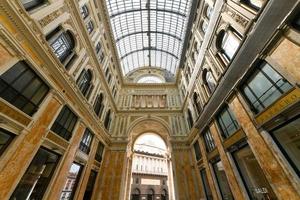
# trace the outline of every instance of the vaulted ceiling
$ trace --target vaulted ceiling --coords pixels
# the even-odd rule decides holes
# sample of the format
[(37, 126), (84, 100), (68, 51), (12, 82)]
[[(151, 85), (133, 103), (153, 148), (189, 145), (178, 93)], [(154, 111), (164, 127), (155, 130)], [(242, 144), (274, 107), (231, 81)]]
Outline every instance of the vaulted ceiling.
[(190, 9), (192, 0), (110, 0), (106, 0), (107, 9), (110, 17), (111, 25), (122, 68), (123, 76), (134, 70), (145, 67), (157, 67), (166, 70), (174, 75), (178, 67), (180, 61), (187, 25), (190, 13)]

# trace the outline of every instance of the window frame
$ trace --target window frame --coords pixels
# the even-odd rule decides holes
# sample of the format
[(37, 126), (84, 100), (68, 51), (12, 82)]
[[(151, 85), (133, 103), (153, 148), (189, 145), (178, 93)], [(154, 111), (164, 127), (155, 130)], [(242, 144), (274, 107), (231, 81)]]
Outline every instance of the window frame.
[[(0, 85), (3, 85), (0, 91), (0, 98), (4, 99), (7, 102), (15, 107), (19, 110), (28, 115), (32, 117), (38, 110), (43, 101), (44, 101), (50, 90), (48, 83), (42, 79), (40, 75), (34, 70), (28, 62), (21, 60), (12, 66), (2, 74), (0, 76)], [(34, 93), (33, 91), (29, 98), (25, 95), (26, 90), (32, 89), (32, 85), (34, 81), (38, 81), (39, 85), (34, 88)], [(25, 78), (28, 78), (26, 85), (22, 85), (22, 89), (17, 87), (21, 87), (19, 81)], [(42, 92), (40, 97), (36, 100), (37, 102), (33, 102), (33, 99), (37, 97), (38, 92)], [(15, 77), (12, 72), (18, 73)], [(11, 79), (8, 84), (7, 79)], [(31, 106), (31, 109), (28, 108), (27, 106)], [(29, 75), (32, 77), (25, 77)], [(14, 84), (18, 83), (19, 86)], [(14, 95), (13, 99), (11, 95)], [(20, 71), (15, 71), (19, 69)], [(22, 105), (19, 104), (22, 103)]]
[[(78, 121), (78, 116), (66, 105), (64, 105), (56, 118), (51, 128), (51, 132), (52, 131), (59, 136), (68, 141), (72, 138), (73, 132), (76, 125)], [(58, 129), (55, 127), (57, 127), (61, 130), (65, 131), (65, 134), (62, 134), (62, 132), (54, 129)], [(64, 127), (64, 126), (69, 120), (69, 124), (68, 128)], [(70, 132), (69, 129), (71, 124), (73, 124), (72, 130)], [(64, 115), (67, 111), (68, 116), (67, 117)], [(64, 119), (65, 120), (63, 125), (61, 121)], [(72, 121), (76, 120), (75, 121), (75, 122)], [(70, 119), (71, 117), (71, 121)]]
[(282, 146), (278, 139), (275, 136), (274, 131), (278, 130), (283, 127), (296, 120), (300, 118), (300, 114), (299, 114), (286, 121), (278, 126), (277, 126), (269, 131), (267, 132), (270, 134), (276, 145), (280, 150), (280, 151), (284, 156), (284, 157), (287, 161), (290, 166), (291, 166), (294, 171), (298, 176), (300, 179), (300, 169), (298, 169), (296, 165), (292, 159), (290, 157), (286, 151)]
[(48, 3), (48, 1), (46, 0), (32, 0), (24, 4), (22, 1), (22, 0), (20, 2), (23, 6), (26, 11), (29, 12), (30, 12)]
[(203, 138), (206, 149), (206, 151), (207, 153), (212, 152), (215, 148), (216, 150), (216, 145), (213, 137), (209, 129), (206, 129), (203, 134), (202, 136)]
[[(243, 79), (238, 88), (248, 106), (252, 112), (256, 115), (260, 114), (261, 113), (277, 101), (284, 95), (294, 88), (294, 86), (282, 75), (274, 68), (271, 64), (264, 60), (259, 60), (255, 62), (255, 63), (252, 67), (252, 68)], [(262, 73), (262, 74), (272, 85), (273, 86), (269, 88), (259, 97), (257, 97), (257, 96), (248, 85), (255, 79), (258, 73)], [(274, 86), (278, 92), (280, 92), (281, 95), (276, 98), (276, 100), (275, 100), (268, 105), (264, 105), (260, 100), (259, 98), (271, 89), (273, 88)], [(263, 72), (262, 68), (267, 65), (269, 65), (269, 66), (277, 75), (281, 77), (277, 82), (275, 82), (265, 72)], [(244, 90), (247, 87), (255, 99), (254, 103), (258, 102), (260, 107), (262, 107), (262, 109), (256, 108), (253, 104), (249, 98), (245, 93)], [(283, 91), (281, 88), (280, 89), (276, 83), (280, 81), (280, 80), (284, 82), (284, 84), (288, 84), (290, 87), (287, 91)]]
[(11, 143), (14, 139), (16, 135), (13, 133), (1, 127), (0, 128), (0, 132), (1, 132), (8, 135), (9, 137), (9, 138), (4, 145), (0, 148), (0, 158), (2, 155), (6, 150)]
[(86, 128), (80, 142), (79, 148), (80, 150), (88, 155), (90, 151), (94, 136), (94, 134), (87, 128)]
[[(221, 134), (224, 139), (226, 139), (228, 138), (238, 131), (240, 128), (239, 124), (233, 112), (231, 111), (229, 106), (227, 105), (225, 105), (218, 113), (215, 118), (216, 118), (216, 121)], [(231, 122), (226, 128), (225, 125), (224, 120), (222, 118), (221, 114), (225, 112), (227, 112), (229, 117), (230, 117)], [(234, 125), (235, 129), (233, 132), (229, 133), (227, 128), (232, 125)], [(223, 125), (222, 127), (221, 123), (221, 121)], [(223, 128), (223, 127), (226, 129), (225, 131)]]

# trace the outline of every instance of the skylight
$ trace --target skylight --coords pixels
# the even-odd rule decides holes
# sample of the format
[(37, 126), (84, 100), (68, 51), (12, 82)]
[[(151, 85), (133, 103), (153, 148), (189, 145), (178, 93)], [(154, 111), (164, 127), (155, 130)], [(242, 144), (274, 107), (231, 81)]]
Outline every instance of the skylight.
[(154, 1), (146, 0), (106, 0), (108, 11), (110, 16), (111, 24), (121, 64), (123, 73), (125, 75), (133, 70), (144, 67), (158, 67), (167, 70), (173, 74), (175, 74), (177, 68), (180, 60), (191, 4), (191, 0), (158, 0)]
[(150, 75), (146, 75), (148, 76), (144, 76), (139, 79), (138, 79), (137, 83), (163, 83), (164, 81), (160, 78), (156, 76)]

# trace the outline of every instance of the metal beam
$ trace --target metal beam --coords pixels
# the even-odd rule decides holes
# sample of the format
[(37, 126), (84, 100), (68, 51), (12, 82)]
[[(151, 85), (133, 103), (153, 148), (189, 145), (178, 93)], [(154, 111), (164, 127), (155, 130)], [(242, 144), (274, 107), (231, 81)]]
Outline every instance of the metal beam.
[(139, 49), (129, 52), (122, 56), (121, 55), (121, 60), (130, 55), (137, 52), (141, 51), (145, 51), (149, 50), (154, 51), (158, 51), (166, 53), (176, 58), (177, 60), (178, 58), (178, 57), (172, 53), (162, 49), (158, 49), (153, 47), (144, 47), (146, 48)]
[(178, 41), (182, 41), (183, 40), (179, 37), (175, 35), (168, 33), (160, 31), (137, 31), (139, 32), (135, 32), (124, 35), (116, 39), (116, 42), (118, 42), (123, 39), (132, 35), (141, 34), (161, 34), (166, 35), (178, 40)]
[(110, 18), (113, 18), (120, 15), (129, 13), (134, 12), (150, 11), (164, 12), (168, 12), (169, 13), (178, 15), (182, 17), (186, 17), (186, 15), (184, 13), (176, 12), (172, 10), (160, 9), (146, 8), (142, 8), (140, 9), (136, 9), (126, 10), (121, 12), (115, 13), (111, 15), (110, 14)]

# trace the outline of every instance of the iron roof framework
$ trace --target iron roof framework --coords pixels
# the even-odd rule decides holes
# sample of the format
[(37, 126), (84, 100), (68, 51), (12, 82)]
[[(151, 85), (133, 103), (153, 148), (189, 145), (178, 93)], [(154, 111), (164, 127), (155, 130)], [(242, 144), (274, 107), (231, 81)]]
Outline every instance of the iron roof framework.
[(123, 72), (124, 75), (136, 69), (144, 67), (158, 67), (175, 74), (180, 61), (183, 44), (192, 0), (110, 0), (106, 0), (106, 2), (113, 32)]

